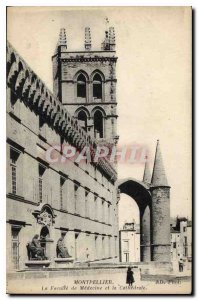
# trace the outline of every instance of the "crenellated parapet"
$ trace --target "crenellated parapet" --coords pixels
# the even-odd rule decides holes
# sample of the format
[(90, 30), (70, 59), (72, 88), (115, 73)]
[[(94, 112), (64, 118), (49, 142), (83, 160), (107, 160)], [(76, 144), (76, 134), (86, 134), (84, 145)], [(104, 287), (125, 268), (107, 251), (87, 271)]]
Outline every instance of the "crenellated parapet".
[[(78, 124), (77, 120), (70, 115), (63, 104), (58, 100), (46, 86), (43, 81), (39, 78), (27, 64), (19, 55), (9, 42), (7, 42), (7, 84), (20, 100), (24, 102), (25, 105), (33, 110), (36, 114), (41, 115), (45, 122), (67, 141), (79, 151), (81, 151), (85, 146), (89, 146), (91, 149), (91, 154), (92, 158), (95, 156), (97, 144), (95, 139), (90, 137), (85, 130), (82, 129)], [(96, 164), (97, 168), (107, 175), (110, 180), (115, 181), (117, 178), (117, 174), (115, 170), (107, 160), (101, 157)]]

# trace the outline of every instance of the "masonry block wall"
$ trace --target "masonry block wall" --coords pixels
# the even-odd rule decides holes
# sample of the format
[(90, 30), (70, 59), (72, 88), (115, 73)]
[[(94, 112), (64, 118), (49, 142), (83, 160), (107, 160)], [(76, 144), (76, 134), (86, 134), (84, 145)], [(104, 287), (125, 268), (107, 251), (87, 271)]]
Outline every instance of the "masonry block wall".
[(151, 246), (152, 260), (157, 261), (166, 261), (164, 262), (170, 261), (171, 257), (170, 241), (171, 236), (170, 235), (170, 187), (158, 187), (156, 188), (151, 188), (152, 194), (152, 231), (151, 229), (152, 237)]
[(141, 252), (141, 261), (145, 261), (147, 262), (151, 260), (150, 241), (150, 208), (148, 204), (145, 208), (140, 209), (140, 224), (141, 238), (140, 242)]
[[(50, 266), (54, 266), (54, 259), (56, 255), (56, 245), (59, 238), (63, 236), (68, 251), (75, 261), (86, 262), (118, 262), (118, 216), (117, 187), (115, 177), (110, 178), (105, 171), (99, 165), (87, 163), (79, 164), (69, 159), (65, 159), (64, 163), (51, 163), (46, 158), (47, 150), (51, 147), (56, 158), (61, 158), (61, 152), (55, 147), (60, 144), (61, 136), (59, 132), (71, 119), (64, 120), (63, 116), (56, 108), (56, 102), (53, 109), (42, 124), (40, 118), (39, 101), (44, 101), (40, 108), (44, 109), (46, 102), (48, 109), (52, 106), (43, 92), (47, 88), (43, 86), (42, 92), (37, 86), (33, 92), (34, 97), (24, 96), (27, 87), (30, 96), (33, 84), (26, 84), (32, 71), (25, 69), (27, 64), (11, 49), (8, 63), (10, 72), (7, 89), (7, 241), (8, 247), (7, 264), (8, 270), (23, 269), (28, 258), (26, 246), (32, 239), (35, 234), (41, 235), (42, 229), (46, 227), (48, 243), (46, 253), (51, 262)], [(60, 121), (61, 127), (49, 126), (50, 119), (52, 115)], [(81, 130), (77, 135), (72, 135), (69, 140), (65, 139), (64, 143), (70, 144), (74, 138), (84, 135)], [(34, 73), (31, 80), (39, 80)], [(18, 67), (19, 62), (23, 63), (23, 68)], [(72, 125), (67, 132), (71, 133)], [(39, 96), (34, 104), (34, 99)]]
[[(116, 63), (117, 59), (115, 51), (87, 51), (69, 52), (64, 45), (59, 45), (54, 56), (52, 57), (53, 65), (54, 93), (67, 108), (71, 115), (75, 116), (78, 120), (78, 114), (81, 110), (86, 113), (88, 121), (87, 129), (92, 136), (94, 136), (94, 114), (96, 110), (101, 110), (103, 117), (104, 132), (103, 139), (109, 143), (113, 143), (117, 135), (117, 115), (116, 110), (117, 106), (116, 97)], [(99, 75), (101, 79), (101, 90), (102, 90), (100, 99), (93, 96), (94, 75)], [(86, 92), (84, 97), (78, 97), (77, 90), (78, 79), (81, 74), (84, 76), (86, 88)]]
[(119, 185), (119, 189), (121, 193), (125, 193), (132, 197), (139, 206), (140, 214), (141, 249), (141, 261), (170, 262), (171, 256), (171, 244), (170, 237), (171, 239), (170, 224), (170, 187), (168, 183), (162, 158), (159, 142), (158, 139), (156, 149), (152, 177), (149, 174), (148, 163), (145, 164), (145, 169), (142, 183), (130, 178), (126, 180), (122, 180)]

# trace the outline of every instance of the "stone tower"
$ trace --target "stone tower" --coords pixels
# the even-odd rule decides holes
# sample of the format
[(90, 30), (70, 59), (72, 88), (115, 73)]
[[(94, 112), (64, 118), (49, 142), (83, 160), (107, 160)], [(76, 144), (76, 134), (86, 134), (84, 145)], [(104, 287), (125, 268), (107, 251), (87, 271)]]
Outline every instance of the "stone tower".
[(170, 261), (170, 187), (168, 184), (163, 163), (162, 157), (160, 149), (159, 140), (157, 142), (153, 171), (150, 190), (151, 190), (152, 199), (151, 212), (151, 259), (154, 261), (163, 261), (167, 262)]
[(61, 29), (58, 43), (54, 54), (52, 58), (53, 64), (53, 72), (54, 94), (59, 100), (65, 106), (72, 116), (76, 118), (81, 126), (93, 137), (100, 143), (115, 144), (117, 140), (117, 117), (116, 108), (117, 104), (116, 99), (116, 65), (117, 59), (115, 49), (115, 34), (113, 26), (105, 31), (105, 37), (100, 50), (92, 50), (91, 36), (90, 27), (85, 27), (85, 35), (84, 50), (69, 52), (68, 47), (66, 32), (64, 28)]

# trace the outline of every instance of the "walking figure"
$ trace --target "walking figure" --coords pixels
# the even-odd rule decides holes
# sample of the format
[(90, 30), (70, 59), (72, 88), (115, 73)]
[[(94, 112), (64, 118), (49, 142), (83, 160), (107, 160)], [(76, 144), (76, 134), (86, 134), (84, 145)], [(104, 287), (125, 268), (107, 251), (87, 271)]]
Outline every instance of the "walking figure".
[(127, 274), (126, 283), (130, 285), (128, 286), (132, 286), (132, 285), (134, 281), (134, 279), (133, 274), (134, 274), (132, 270), (131, 271), (131, 267), (128, 267)]
[(90, 249), (86, 248), (86, 255), (88, 267), (90, 267), (89, 257), (90, 255), (89, 254), (89, 250)]
[(181, 258), (179, 261), (179, 272), (183, 272), (183, 260)]

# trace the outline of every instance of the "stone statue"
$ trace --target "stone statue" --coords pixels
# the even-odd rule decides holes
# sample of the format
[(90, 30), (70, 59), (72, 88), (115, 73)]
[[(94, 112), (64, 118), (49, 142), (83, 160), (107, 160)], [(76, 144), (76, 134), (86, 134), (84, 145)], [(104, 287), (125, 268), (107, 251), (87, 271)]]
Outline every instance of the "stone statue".
[(41, 246), (39, 239), (39, 235), (37, 234), (33, 237), (32, 241), (27, 244), (28, 258), (30, 260), (43, 260), (48, 259), (45, 256), (44, 252), (44, 248), (42, 247)]
[(56, 253), (58, 258), (69, 258), (71, 257), (68, 252), (68, 250), (64, 243), (63, 237), (60, 237), (57, 243), (56, 249)]

